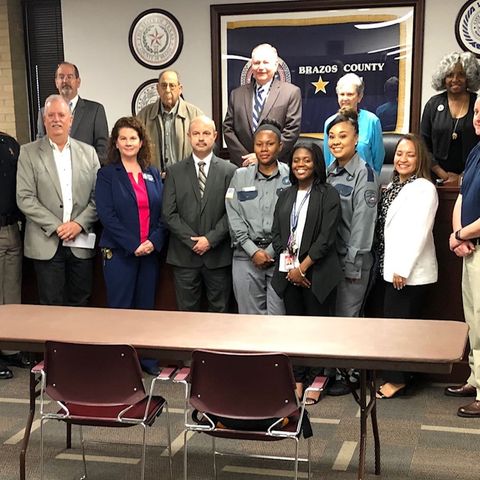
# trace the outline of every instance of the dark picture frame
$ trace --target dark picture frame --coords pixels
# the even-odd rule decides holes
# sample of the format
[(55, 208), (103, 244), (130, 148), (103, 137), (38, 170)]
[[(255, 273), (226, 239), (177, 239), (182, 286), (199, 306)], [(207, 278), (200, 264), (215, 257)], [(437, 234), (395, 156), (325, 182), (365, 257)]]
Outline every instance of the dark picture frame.
[[(405, 96), (408, 100), (405, 110), (406, 114), (402, 121), (402, 128), (396, 131), (419, 131), (421, 104), (423, 49), (423, 33), (425, 9), (424, 0), (371, 1), (359, 0), (304, 0), (280, 2), (211, 5), (210, 10), (211, 25), (212, 85), (212, 114), (219, 130), (225, 114), (228, 100), (229, 87), (232, 88), (225, 65), (228, 50), (227, 29), (226, 24), (232, 19), (235, 25), (254, 24), (257, 31), (265, 26), (266, 31), (279, 22), (276, 18), (283, 18), (279, 14), (284, 14), (284, 23), (291, 23), (293, 18), (300, 18), (304, 12), (306, 20), (313, 17), (322, 18), (322, 23), (328, 24), (331, 17), (332, 24), (336, 24), (335, 18), (339, 15), (352, 15), (352, 10), (362, 18), (370, 17), (372, 23), (377, 18), (388, 18), (389, 8), (411, 8), (408, 30), (408, 54), (402, 68), (402, 73), (407, 82), (404, 86)], [(333, 80), (337, 81), (338, 75), (334, 78), (324, 77), (334, 85)], [(242, 57), (249, 57), (251, 49), (242, 53)], [(287, 41), (296, 42), (295, 35)], [(308, 99), (304, 98), (304, 111)], [(267, 38), (266, 43), (275, 43)], [(283, 53), (279, 51), (279, 58)]]

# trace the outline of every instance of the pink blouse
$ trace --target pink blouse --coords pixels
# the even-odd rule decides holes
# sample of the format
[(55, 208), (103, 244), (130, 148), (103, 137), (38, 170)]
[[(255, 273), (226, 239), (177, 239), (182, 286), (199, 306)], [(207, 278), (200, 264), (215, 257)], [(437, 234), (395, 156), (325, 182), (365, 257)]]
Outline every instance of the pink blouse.
[(128, 175), (136, 196), (139, 219), (140, 231), (140, 243), (142, 243), (148, 239), (150, 218), (149, 200), (145, 183), (142, 172), (138, 176), (138, 183), (136, 182), (132, 173), (128, 171)]

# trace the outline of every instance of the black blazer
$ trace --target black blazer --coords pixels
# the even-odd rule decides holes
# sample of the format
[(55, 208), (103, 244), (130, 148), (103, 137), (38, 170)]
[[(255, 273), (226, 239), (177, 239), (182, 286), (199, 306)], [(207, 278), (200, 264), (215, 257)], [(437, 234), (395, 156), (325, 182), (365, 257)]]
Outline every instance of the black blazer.
[[(305, 226), (299, 251), (299, 260), (302, 261), (308, 254), (315, 263), (307, 272), (307, 277), (311, 282), (311, 289), (318, 301), (322, 303), (343, 278), (342, 270), (335, 247), (338, 223), (341, 217), (340, 202), (337, 191), (331, 185), (325, 184), (323, 185), (314, 185), (310, 195)], [(273, 246), (278, 257), (286, 248), (290, 232), (290, 215), (296, 198), (298, 187), (292, 186), (279, 194), (274, 214), (274, 220), (272, 228)], [(272, 280), (272, 286), (281, 298), (288, 285), (285, 272), (279, 272), (279, 263), (277, 259)]]
[[(167, 257), (167, 263), (175, 266), (197, 268), (204, 265), (209, 269), (224, 267), (230, 265), (232, 260), (232, 254), (225, 203), (225, 196), (236, 167), (229, 162), (213, 155), (209, 168), (203, 198), (200, 197), (200, 191), (194, 161), (192, 156), (167, 168), (164, 186), (162, 212), (163, 218), (170, 232), (170, 236)], [(201, 256), (191, 250), (195, 242), (191, 240), (191, 236), (206, 236), (212, 248)]]

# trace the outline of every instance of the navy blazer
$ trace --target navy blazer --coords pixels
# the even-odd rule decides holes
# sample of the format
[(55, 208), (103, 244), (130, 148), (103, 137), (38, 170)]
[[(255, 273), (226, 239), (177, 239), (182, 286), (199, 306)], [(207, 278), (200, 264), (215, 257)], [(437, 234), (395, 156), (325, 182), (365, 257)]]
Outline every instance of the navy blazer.
[[(104, 247), (121, 249), (127, 254), (133, 254), (140, 244), (140, 226), (137, 202), (134, 190), (128, 175), (122, 163), (103, 166), (98, 172), (95, 192), (97, 212), (104, 229), (99, 243), (100, 247)], [(148, 238), (153, 244), (157, 251), (161, 250), (165, 242), (166, 230), (161, 219), (161, 211), (163, 187), (159, 172), (155, 167), (149, 167), (143, 172), (149, 201), (150, 215), (150, 221)]]

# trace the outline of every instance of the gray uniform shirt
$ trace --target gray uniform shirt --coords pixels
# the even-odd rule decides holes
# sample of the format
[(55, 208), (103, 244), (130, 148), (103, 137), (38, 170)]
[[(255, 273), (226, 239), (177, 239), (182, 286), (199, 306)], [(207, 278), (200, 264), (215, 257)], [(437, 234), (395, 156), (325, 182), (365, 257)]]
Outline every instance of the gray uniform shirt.
[(271, 232), (275, 207), (279, 192), (291, 185), (289, 178), (289, 168), (285, 163), (277, 162), (277, 172), (268, 178), (258, 172), (258, 165), (251, 165), (236, 170), (226, 194), (226, 207), (232, 243), (236, 249), (234, 253), (247, 254), (250, 258), (260, 248), (253, 242), (257, 239), (267, 239), (271, 243), (264, 250), (273, 258), (275, 254), (271, 242)]
[(376, 220), (379, 188), (376, 175), (371, 167), (356, 154), (344, 167), (339, 167), (335, 160), (327, 170), (327, 182), (334, 186), (339, 194), (342, 212), (337, 235), (337, 249), (341, 260), (344, 264), (346, 278), (361, 279), (361, 271), (365, 256), (371, 252)]

